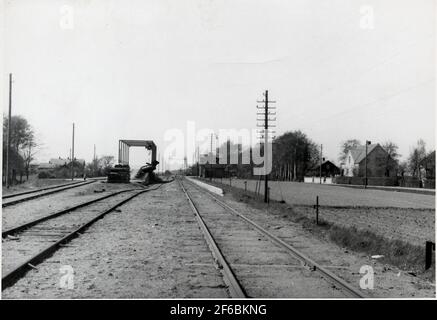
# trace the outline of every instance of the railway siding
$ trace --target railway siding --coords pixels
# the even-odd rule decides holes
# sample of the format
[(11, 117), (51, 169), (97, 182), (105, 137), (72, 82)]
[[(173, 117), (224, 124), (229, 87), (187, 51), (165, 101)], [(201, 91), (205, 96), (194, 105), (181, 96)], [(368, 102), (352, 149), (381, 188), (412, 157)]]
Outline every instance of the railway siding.
[(2, 208), (2, 229), (5, 230), (25, 223), (30, 221), (79, 204), (83, 202), (92, 200), (114, 192), (129, 188), (135, 188), (139, 186), (128, 186), (121, 184), (116, 184), (110, 185), (101, 181), (67, 190), (28, 201), (9, 207)]

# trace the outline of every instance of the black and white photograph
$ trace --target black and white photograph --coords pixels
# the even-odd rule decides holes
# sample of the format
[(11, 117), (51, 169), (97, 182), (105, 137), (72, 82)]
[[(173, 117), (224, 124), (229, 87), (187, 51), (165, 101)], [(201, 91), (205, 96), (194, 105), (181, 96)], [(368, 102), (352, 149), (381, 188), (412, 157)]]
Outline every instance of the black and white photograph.
[[(435, 257), (436, 39), (437, 2), (433, 0), (142, 0), (0, 0), (0, 99), (2, 107), (2, 185), (1, 300), (166, 300), (163, 314), (178, 319), (219, 317), (273, 316), (268, 301), (315, 300), (434, 300), (436, 296)], [(210, 307), (195, 304), (205, 300)]]

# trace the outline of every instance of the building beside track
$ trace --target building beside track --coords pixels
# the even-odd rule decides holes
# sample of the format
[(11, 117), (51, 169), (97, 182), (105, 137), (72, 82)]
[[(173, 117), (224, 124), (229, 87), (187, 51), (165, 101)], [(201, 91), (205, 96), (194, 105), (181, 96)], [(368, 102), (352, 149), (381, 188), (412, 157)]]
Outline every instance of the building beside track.
[(367, 177), (395, 177), (397, 174), (397, 162), (393, 159), (390, 156), (379, 144), (370, 144), (367, 148), (367, 156), (366, 153), (366, 149), (365, 145), (349, 150), (344, 162), (341, 167), (341, 175), (348, 177), (365, 177), (366, 157), (367, 159)]

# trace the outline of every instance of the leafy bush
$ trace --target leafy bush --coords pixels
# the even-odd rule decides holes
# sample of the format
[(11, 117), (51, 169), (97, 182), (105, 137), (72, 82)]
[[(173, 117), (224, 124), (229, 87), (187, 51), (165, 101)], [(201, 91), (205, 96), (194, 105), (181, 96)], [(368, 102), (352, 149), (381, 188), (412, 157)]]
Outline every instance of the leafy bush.
[(55, 178), (55, 176), (49, 172), (47, 171), (42, 171), (38, 173), (38, 178), (41, 179), (46, 179)]

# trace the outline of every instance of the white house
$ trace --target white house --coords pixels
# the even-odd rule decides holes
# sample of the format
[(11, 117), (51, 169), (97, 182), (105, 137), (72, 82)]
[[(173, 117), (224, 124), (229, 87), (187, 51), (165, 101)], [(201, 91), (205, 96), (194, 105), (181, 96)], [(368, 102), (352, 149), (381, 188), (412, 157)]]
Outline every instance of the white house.
[[(373, 177), (396, 176), (396, 163), (382, 147), (378, 144), (371, 144), (367, 146), (367, 175)], [(349, 150), (344, 162), (341, 166), (342, 172), (344, 176), (365, 176), (366, 154), (366, 145), (362, 146), (359, 146), (353, 149)]]

